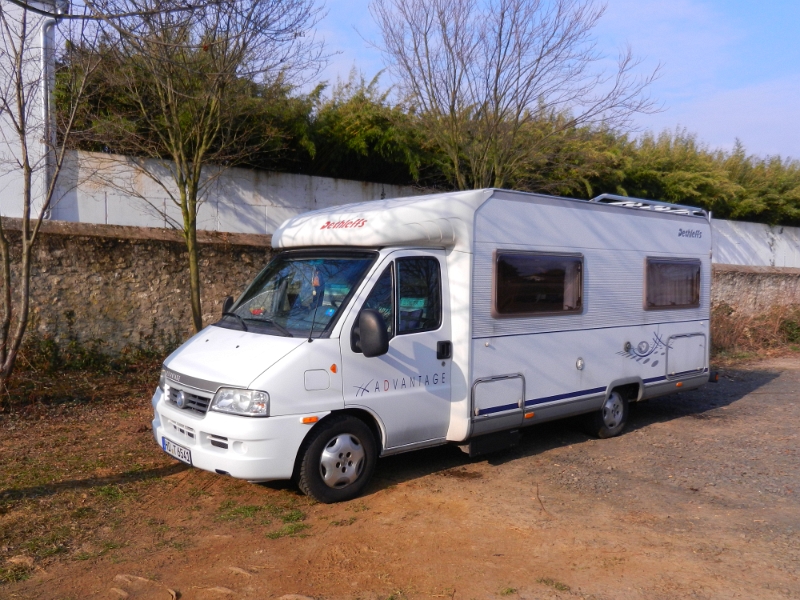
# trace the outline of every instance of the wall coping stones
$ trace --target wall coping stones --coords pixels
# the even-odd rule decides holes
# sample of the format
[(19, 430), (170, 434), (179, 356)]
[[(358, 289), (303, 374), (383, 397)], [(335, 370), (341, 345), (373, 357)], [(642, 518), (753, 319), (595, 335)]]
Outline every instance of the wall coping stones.
[(724, 273), (748, 273), (766, 275), (781, 275), (796, 276), (800, 277), (800, 268), (790, 267), (749, 266), (734, 264), (713, 264), (711, 269), (715, 272)]

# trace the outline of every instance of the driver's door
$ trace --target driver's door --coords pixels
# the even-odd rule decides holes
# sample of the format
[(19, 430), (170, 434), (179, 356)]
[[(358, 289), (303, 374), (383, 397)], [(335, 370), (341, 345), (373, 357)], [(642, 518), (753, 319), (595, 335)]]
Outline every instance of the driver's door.
[[(386, 449), (445, 439), (450, 419), (450, 373), (451, 367), (449, 301), (445, 255), (441, 250), (407, 250), (393, 253), (385, 258), (371, 279), (368, 292), (361, 297), (347, 317), (341, 337), (343, 387), (346, 406), (367, 408), (377, 414), (382, 421), (386, 432)], [(353, 329), (363, 308), (377, 309), (384, 318), (390, 338), (388, 354), (367, 359), (353, 342)]]

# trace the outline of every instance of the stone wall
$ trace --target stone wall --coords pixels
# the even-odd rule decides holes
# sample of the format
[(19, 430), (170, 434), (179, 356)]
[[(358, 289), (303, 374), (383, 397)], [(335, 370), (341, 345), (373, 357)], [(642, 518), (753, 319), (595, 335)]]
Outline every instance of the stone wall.
[[(101, 342), (100, 349), (113, 354), (128, 346), (149, 345), (165, 346), (187, 338), (191, 332), (186, 252), (180, 234), (172, 230), (57, 222), (45, 222), (37, 250), (33, 276), (33, 300), (32, 331), (63, 344), (72, 339), (85, 343)], [(271, 257), (271, 237), (267, 235), (199, 232), (204, 322), (214, 322), (218, 317), (225, 295), (237, 296)], [(800, 269), (714, 265), (711, 302), (729, 304), (741, 314), (759, 313), (777, 305), (800, 304)], [(4, 219), (4, 225), (14, 237), (19, 221)]]
[[(186, 251), (180, 234), (173, 230), (52, 222), (46, 222), (37, 246), (33, 274), (32, 331), (55, 340), (61, 345), (73, 338), (84, 344), (100, 342), (100, 349), (115, 354), (126, 347), (139, 345), (165, 347), (187, 338), (192, 332)], [(222, 299), (227, 295), (237, 296), (271, 257), (271, 236), (244, 234), (199, 232), (203, 316), (205, 324), (218, 319)], [(4, 226), (11, 231), (12, 243), (18, 239), (19, 221), (4, 218)]]
[(800, 268), (761, 267), (734, 265), (713, 265), (712, 304), (726, 304), (732, 307), (740, 314), (753, 315), (765, 312), (775, 306), (800, 305)]

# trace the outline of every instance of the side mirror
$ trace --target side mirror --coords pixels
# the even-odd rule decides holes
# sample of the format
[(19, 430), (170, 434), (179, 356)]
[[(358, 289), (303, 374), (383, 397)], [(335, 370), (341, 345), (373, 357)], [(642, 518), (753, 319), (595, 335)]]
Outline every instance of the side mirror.
[(366, 309), (361, 311), (358, 323), (360, 347), (365, 357), (376, 357), (387, 353), (389, 348), (389, 340), (385, 321), (379, 311), (372, 309)]
[(234, 300), (232, 296), (227, 296), (223, 299), (222, 306), (222, 311), (223, 315), (228, 312), (229, 312), (234, 303)]

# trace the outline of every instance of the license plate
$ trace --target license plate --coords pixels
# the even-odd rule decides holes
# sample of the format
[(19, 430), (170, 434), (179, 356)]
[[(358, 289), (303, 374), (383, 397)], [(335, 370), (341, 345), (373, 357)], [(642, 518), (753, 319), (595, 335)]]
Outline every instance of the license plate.
[(190, 450), (173, 442), (165, 437), (162, 437), (162, 446), (164, 451), (175, 458), (192, 466), (191, 454)]

